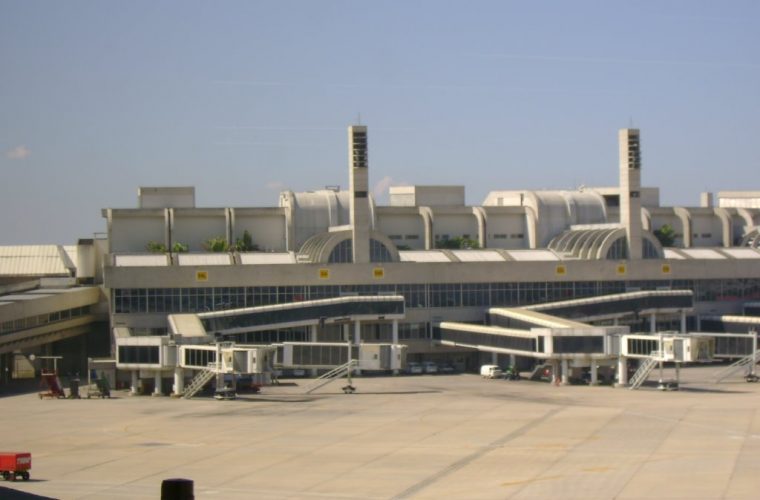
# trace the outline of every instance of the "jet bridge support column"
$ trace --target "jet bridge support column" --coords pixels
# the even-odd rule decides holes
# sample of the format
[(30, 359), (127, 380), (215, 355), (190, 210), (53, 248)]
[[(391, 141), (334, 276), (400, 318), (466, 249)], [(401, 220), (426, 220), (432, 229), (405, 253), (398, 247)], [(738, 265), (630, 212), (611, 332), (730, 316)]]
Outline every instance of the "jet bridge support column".
[(590, 385), (594, 386), (598, 384), (598, 371), (597, 367), (596, 360), (592, 359), (590, 365)]
[(131, 378), (130, 395), (137, 395), (138, 393), (139, 381), (139, 371), (134, 369), (131, 373)]
[[(394, 345), (398, 345), (399, 341), (398, 322), (397, 318), (392, 321), (392, 344)], [(399, 370), (394, 368), (393, 372), (394, 376), (399, 374)]]
[[(361, 343), (361, 324), (359, 320), (355, 320), (354, 324), (354, 328), (353, 343), (355, 346), (359, 347)], [(355, 374), (360, 375), (361, 373), (361, 369), (357, 367), (354, 371)]]
[(157, 397), (162, 396), (161, 388), (162, 382), (162, 374), (160, 370), (156, 370), (154, 374), (154, 390), (151, 396)]
[[(314, 324), (316, 325), (311, 325), (310, 330), (310, 338), (311, 342), (316, 343), (318, 340), (318, 325)], [(312, 368), (311, 371), (311, 375), (312, 377), (316, 377), (318, 373), (317, 374), (318, 370), (316, 368)]]
[(568, 385), (569, 383), (569, 369), (568, 360), (564, 359), (562, 360), (561, 361), (561, 384), (564, 385)]
[(686, 333), (687, 328), (686, 321), (686, 311), (681, 309), (680, 314), (680, 329), (681, 333)]
[(173, 396), (177, 397), (181, 396), (184, 391), (184, 369), (178, 366), (174, 370), (174, 375)]
[(650, 317), (650, 333), (656, 333), (656, 314), (651, 312)]
[(628, 385), (628, 381), (627, 358), (621, 354), (618, 359), (617, 376), (617, 387), (624, 387)]

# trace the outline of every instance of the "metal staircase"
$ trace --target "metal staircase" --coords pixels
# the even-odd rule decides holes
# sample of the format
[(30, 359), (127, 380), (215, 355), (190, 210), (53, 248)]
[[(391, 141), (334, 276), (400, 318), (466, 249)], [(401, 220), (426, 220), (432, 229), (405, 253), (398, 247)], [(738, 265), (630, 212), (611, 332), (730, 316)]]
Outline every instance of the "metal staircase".
[(182, 396), (185, 399), (190, 399), (196, 395), (216, 374), (216, 367), (213, 363), (207, 368), (202, 370), (196, 375), (185, 389)]
[[(741, 358), (735, 362), (718, 372), (715, 377), (715, 383), (719, 383), (729, 377), (740, 371), (746, 367), (752, 367), (753, 363), (760, 361), (760, 349), (754, 353)], [(752, 375), (752, 370), (750, 370), (748, 375)]]
[(358, 361), (352, 359), (346, 363), (335, 368), (315, 379), (310, 385), (306, 387), (305, 394), (309, 394), (314, 391), (330, 383), (344, 375), (349, 373), (358, 363)]
[(551, 365), (547, 364), (537, 364), (534, 368), (530, 375), (529, 375), (528, 379), (532, 381), (539, 381), (546, 377), (546, 369), (551, 370)]
[(653, 352), (651, 357), (646, 359), (642, 365), (638, 369), (631, 378), (629, 382), (629, 389), (634, 390), (638, 389), (648, 377), (652, 370), (659, 362), (659, 352)]

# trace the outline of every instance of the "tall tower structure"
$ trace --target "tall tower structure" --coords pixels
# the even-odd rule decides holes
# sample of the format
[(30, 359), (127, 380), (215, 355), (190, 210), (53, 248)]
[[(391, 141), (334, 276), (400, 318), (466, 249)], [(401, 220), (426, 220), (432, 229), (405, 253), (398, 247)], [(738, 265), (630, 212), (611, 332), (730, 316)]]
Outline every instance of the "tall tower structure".
[(620, 129), (619, 135), (620, 213), (620, 220), (626, 230), (628, 259), (642, 259), (642, 223), (640, 191), (641, 183), (641, 158), (640, 131), (636, 129)]
[(353, 263), (366, 263), (370, 262), (369, 241), (369, 216), (368, 179), (368, 153), (367, 126), (353, 125), (348, 128), (350, 196), (350, 220), (353, 243)]

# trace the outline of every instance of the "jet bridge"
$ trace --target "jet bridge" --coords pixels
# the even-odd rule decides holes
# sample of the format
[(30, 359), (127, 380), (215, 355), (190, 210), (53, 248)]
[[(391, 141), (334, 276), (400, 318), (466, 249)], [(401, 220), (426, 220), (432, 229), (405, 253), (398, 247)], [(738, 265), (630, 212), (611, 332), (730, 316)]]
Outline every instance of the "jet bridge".
[[(168, 318), (171, 334), (166, 336), (131, 336), (126, 328), (115, 328), (114, 333), (117, 349), (117, 368), (132, 370), (132, 388), (136, 389), (140, 376), (153, 374), (155, 382), (155, 394), (160, 395), (162, 377), (174, 371), (174, 394), (182, 394), (185, 369), (201, 371), (207, 383), (214, 373), (266, 373), (276, 364), (283, 367), (331, 368), (355, 360), (357, 369), (398, 371), (404, 367), (406, 347), (398, 344), (398, 320), (405, 317), (404, 296), (350, 296), (344, 297), (228, 310), (196, 314), (171, 314)], [(313, 343), (290, 343), (256, 346), (219, 342), (219, 338), (229, 340), (242, 333), (307, 326), (315, 329), (321, 324), (354, 324), (353, 343), (339, 344)], [(391, 321), (393, 325), (393, 340), (391, 344), (361, 344), (359, 334), (361, 321)], [(195, 387), (203, 381), (199, 378)]]
[(568, 384), (571, 370), (588, 369), (593, 383), (597, 381), (597, 367), (602, 366), (613, 366), (618, 354), (618, 335), (629, 332), (627, 327), (597, 327), (550, 317), (546, 315), (512, 309), (505, 316), (503, 308), (491, 316), (492, 321), (495, 317), (515, 317), (523, 324), (528, 323), (546, 325), (524, 329), (451, 322), (443, 322), (440, 326), (440, 344), (445, 345), (471, 348), (483, 352), (529, 357), (551, 364), (555, 374), (561, 373), (561, 380)]

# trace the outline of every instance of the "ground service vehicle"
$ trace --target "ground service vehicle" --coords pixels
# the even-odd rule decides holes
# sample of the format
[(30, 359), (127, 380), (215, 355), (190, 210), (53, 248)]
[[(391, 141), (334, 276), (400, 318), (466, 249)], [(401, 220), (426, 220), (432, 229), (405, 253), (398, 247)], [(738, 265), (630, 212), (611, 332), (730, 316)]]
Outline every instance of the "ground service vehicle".
[(493, 379), (498, 378), (502, 376), (502, 371), (498, 365), (482, 365), (480, 371), (481, 377)]
[(407, 373), (412, 374), (422, 374), (423, 372), (423, 368), (421, 364), (414, 362), (410, 362), (408, 363), (407, 364)]
[(423, 369), (424, 373), (430, 374), (434, 374), (438, 373), (438, 367), (436, 363), (428, 361), (427, 361), (423, 363)]
[(30, 478), (29, 470), (31, 469), (31, 453), (25, 452), (0, 452), (0, 475), (6, 480), (15, 481), (19, 477), (26, 481)]

